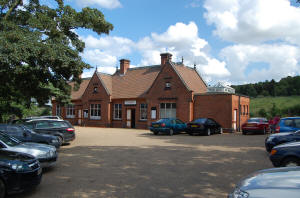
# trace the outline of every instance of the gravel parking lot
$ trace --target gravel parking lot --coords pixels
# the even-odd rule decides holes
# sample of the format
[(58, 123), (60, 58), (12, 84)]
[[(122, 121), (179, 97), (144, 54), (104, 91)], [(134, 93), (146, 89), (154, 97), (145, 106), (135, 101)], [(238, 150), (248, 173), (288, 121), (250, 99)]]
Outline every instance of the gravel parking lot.
[(126, 198), (170, 197), (207, 198), (226, 197), (227, 193), (231, 191), (236, 183), (243, 177), (254, 171), (273, 167), (264, 148), (265, 135), (250, 135), (244, 136), (239, 133), (207, 136), (191, 136), (184, 134), (170, 136), (164, 135), (154, 136), (150, 131), (144, 130), (97, 128), (90, 128), (76, 127), (76, 140), (69, 145), (63, 146), (59, 152), (59, 160), (56, 167), (44, 172), (42, 183), (33, 191), (18, 195), (9, 196), (10, 198), (19, 197), (45, 198), (62, 197), (100, 197), (111, 198), (115, 197)]

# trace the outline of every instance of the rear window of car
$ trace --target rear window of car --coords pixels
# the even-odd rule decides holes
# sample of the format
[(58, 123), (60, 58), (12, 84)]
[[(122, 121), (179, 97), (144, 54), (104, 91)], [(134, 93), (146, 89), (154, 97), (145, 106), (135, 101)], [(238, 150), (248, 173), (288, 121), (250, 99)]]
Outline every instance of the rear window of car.
[(262, 122), (260, 121), (266, 122), (267, 120), (256, 118), (252, 118), (247, 121), (248, 123), (257, 122)]
[(207, 119), (205, 118), (199, 118), (201, 119), (197, 119), (192, 122), (202, 123), (202, 124), (206, 122)]
[(49, 121), (49, 127), (52, 128), (60, 128), (71, 127), (69, 123), (64, 121)]
[(169, 119), (161, 119), (157, 121), (158, 123), (169, 122)]

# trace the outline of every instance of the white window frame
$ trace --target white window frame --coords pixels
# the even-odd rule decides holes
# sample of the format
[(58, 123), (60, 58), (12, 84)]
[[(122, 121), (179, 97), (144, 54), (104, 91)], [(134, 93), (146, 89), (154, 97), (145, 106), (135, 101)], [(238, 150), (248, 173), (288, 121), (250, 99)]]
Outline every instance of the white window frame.
[(66, 118), (75, 118), (75, 105), (73, 104), (68, 104), (66, 108)]
[[(147, 119), (148, 115), (147, 117), (148, 111), (148, 105), (145, 103), (141, 103), (140, 106), (140, 120), (147, 120)], [(143, 116), (144, 115), (146, 116)]]
[(100, 120), (101, 118), (101, 104), (90, 104), (90, 119), (95, 120)]
[[(160, 103), (160, 111), (159, 115), (161, 119), (164, 118), (176, 118), (176, 103)], [(166, 107), (169, 106), (168, 108)]]
[(57, 116), (61, 116), (61, 106), (62, 105), (58, 104), (56, 106), (56, 114)]
[(114, 104), (114, 110), (113, 117), (114, 115), (114, 120), (121, 120), (122, 118), (122, 104)]

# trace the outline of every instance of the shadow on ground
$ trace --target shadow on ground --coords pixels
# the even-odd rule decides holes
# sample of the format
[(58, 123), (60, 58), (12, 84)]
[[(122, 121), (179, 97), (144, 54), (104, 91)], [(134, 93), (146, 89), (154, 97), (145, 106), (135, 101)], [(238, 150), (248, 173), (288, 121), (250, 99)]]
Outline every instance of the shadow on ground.
[[(168, 197), (211, 198), (226, 197), (227, 193), (231, 191), (239, 179), (256, 170), (272, 167), (265, 152), (254, 147), (244, 152), (229, 152), (217, 150), (211, 150), (203, 151), (196, 148), (188, 147), (151, 147), (147, 148), (133, 147), (103, 147), (99, 146), (81, 147), (66, 147), (60, 151), (58, 163), (56, 167), (45, 172), (43, 178), (41, 185), (33, 191), (18, 195), (8, 196), (11, 198), (25, 198), (30, 197), (35, 198), (40, 197), (47, 198), (64, 197), (68, 198), (79, 197), (103, 197), (107, 198), (112, 197), (129, 198)], [(186, 141), (178, 136), (177, 139), (169, 140), (183, 144)], [(152, 138), (163, 138), (160, 136), (148, 136)], [(204, 136), (194, 137), (198, 140)]]

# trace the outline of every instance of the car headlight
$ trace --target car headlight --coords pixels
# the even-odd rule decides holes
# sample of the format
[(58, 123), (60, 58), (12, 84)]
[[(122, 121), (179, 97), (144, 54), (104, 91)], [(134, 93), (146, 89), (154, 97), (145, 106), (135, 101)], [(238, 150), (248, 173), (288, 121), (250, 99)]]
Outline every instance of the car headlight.
[(52, 139), (51, 142), (53, 143), (57, 143), (59, 141), (56, 139)]
[(19, 172), (30, 171), (31, 169), (28, 165), (22, 164), (11, 164), (11, 169), (15, 170), (13, 171)]
[(249, 196), (249, 194), (248, 193), (241, 190), (237, 188), (234, 190), (233, 197), (236, 198), (248, 198)]
[(49, 152), (45, 153), (47, 152), (42, 152), (38, 154), (37, 157), (38, 158), (43, 158), (47, 157), (47, 156)]
[(268, 137), (267, 140), (267, 142), (269, 142), (273, 140), (275, 138), (273, 137)]

